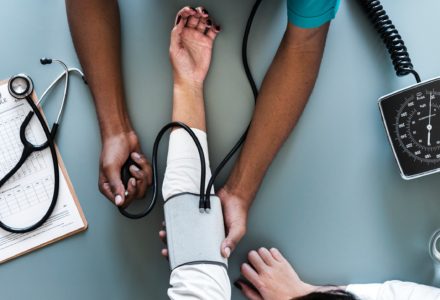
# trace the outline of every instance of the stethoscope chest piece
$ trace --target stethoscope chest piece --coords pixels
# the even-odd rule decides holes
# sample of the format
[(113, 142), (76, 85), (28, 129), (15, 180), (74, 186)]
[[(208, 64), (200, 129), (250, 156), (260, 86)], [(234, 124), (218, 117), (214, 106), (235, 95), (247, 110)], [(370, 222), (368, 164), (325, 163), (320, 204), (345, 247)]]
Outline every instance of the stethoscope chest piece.
[(9, 92), (14, 98), (19, 99), (23, 99), (31, 95), (33, 91), (33, 84), (32, 79), (28, 76), (24, 74), (18, 74), (11, 77), (8, 83), (8, 88)]

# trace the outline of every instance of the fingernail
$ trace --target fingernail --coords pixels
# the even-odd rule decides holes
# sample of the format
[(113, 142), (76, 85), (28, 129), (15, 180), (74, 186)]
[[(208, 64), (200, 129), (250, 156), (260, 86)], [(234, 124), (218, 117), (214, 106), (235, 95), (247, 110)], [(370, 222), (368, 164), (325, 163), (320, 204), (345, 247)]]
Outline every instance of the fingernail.
[(221, 31), (221, 27), (218, 25), (216, 25), (215, 28), (217, 31)]
[(134, 188), (136, 185), (136, 180), (133, 178), (131, 178), (130, 181), (131, 184)]
[(177, 26), (180, 22), (181, 20), (181, 15), (179, 15), (177, 19), (176, 24)]
[(133, 164), (133, 165), (130, 166), (130, 169), (135, 172), (139, 171), (140, 170), (137, 166)]
[(118, 207), (119, 206), (122, 204), (123, 200), (121, 195), (117, 195), (115, 198), (115, 203)]
[(205, 9), (203, 9), (202, 12), (207, 15), (209, 14), (207, 10)]
[(141, 157), (139, 153), (135, 152), (133, 152), (132, 155), (134, 159), (139, 160)]
[(212, 26), (212, 22), (209, 18), (207, 21), (207, 24), (208, 26)]
[(242, 287), (238, 280), (234, 282), (234, 285), (237, 289), (242, 290)]
[(224, 251), (225, 249), (226, 258), (229, 258), (231, 253), (231, 249), (229, 247), (225, 247)]

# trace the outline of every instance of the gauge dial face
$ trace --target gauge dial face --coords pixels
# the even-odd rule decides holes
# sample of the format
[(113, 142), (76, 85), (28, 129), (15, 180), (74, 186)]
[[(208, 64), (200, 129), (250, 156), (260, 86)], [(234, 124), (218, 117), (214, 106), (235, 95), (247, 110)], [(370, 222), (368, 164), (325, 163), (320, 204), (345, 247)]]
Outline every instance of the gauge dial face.
[(379, 104), (384, 122), (395, 156), (400, 168), (402, 175), (405, 179), (409, 179), (433, 173), (439, 171), (440, 167), (440, 79), (433, 79), (383, 97), (379, 100)]

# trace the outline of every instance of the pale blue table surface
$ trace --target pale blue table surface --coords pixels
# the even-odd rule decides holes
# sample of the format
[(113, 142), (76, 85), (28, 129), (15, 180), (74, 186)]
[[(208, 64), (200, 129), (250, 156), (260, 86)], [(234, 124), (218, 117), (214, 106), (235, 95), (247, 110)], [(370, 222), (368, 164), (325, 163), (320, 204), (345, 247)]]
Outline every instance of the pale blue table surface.
[[(401, 179), (382, 125), (376, 101), (379, 96), (413, 83), (413, 78), (397, 78), (383, 45), (353, 0), (343, 1), (336, 19), (332, 24), (320, 73), (314, 92), (298, 125), (272, 165), (250, 213), (249, 230), (230, 262), (230, 276), (233, 281), (239, 276), (239, 265), (249, 250), (260, 246), (279, 247), (293, 263), (304, 279), (317, 283), (373, 282), (396, 279), (430, 283), (434, 274), (427, 248), (429, 237), (440, 225), (440, 175), (435, 175), (408, 182)], [(141, 221), (126, 220), (98, 193), (97, 182), (100, 141), (98, 127), (90, 93), (79, 79), (74, 79), (58, 142), (64, 160), (90, 226), (85, 232), (0, 266), (0, 299), (165, 299), (169, 273), (166, 261), (160, 257), (161, 244), (156, 236), (164, 215), (159, 204), (151, 216)], [(171, 106), (171, 74), (168, 58), (169, 32), (176, 12), (181, 6), (203, 4), (224, 29), (216, 42), (212, 67), (206, 86), (206, 98), (212, 165), (216, 165), (242, 132), (250, 117), (253, 106), (252, 96), (241, 66), (241, 41), (245, 22), (254, 0), (238, 1), (129, 0), (121, 2), (124, 53), (123, 57), (128, 107), (146, 153), (150, 156), (154, 138), (160, 127), (169, 119)], [(54, 66), (41, 66), (38, 58), (45, 56), (62, 59), (77, 67), (78, 62), (69, 32), (63, 1), (2, 0), (1, 5), (0, 79), (22, 71), (32, 76), (40, 94), (60, 69)], [(437, 21), (440, 1), (383, 0), (385, 5), (408, 45), (414, 63), (423, 79), (440, 75), (440, 42)], [(258, 82), (262, 79), (282, 36), (286, 23), (286, 8), (283, 0), (265, 0), (257, 16), (250, 42), (250, 63)], [(46, 106), (46, 114), (53, 117), (57, 108), (56, 100)], [(163, 171), (165, 155), (161, 155), (160, 166)], [(237, 290), (232, 299), (242, 299)], [(225, 172), (218, 183), (225, 180)]]

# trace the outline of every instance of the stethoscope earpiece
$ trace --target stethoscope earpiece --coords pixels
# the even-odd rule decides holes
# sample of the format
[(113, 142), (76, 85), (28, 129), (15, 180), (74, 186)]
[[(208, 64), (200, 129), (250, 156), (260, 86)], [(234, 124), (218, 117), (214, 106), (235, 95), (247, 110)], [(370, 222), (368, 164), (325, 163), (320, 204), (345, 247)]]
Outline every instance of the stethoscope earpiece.
[(48, 58), (42, 58), (41, 57), (40, 62), (42, 65), (50, 64), (52, 63), (52, 59)]

